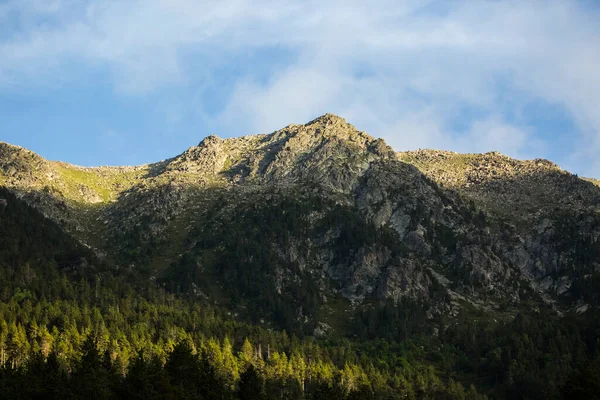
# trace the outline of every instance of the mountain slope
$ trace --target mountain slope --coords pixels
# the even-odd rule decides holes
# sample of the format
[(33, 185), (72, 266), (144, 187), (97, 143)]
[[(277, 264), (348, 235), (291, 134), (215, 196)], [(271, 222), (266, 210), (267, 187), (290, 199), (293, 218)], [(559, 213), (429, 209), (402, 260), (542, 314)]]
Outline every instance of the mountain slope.
[[(414, 152), (397, 154), (383, 142), (359, 131), (339, 117), (327, 114), (304, 125), (292, 125), (270, 134), (227, 139), (211, 136), (178, 156), (153, 165), (125, 168), (82, 168), (49, 161), (23, 149), (3, 144), (0, 160), (3, 183), (96, 250), (98, 254), (168, 288), (218, 302), (258, 320), (265, 315), (281, 326), (313, 333), (331, 329), (346, 332), (361, 312), (389, 301), (417, 303), (433, 320), (442, 315), (456, 315), (474, 307), (493, 311), (498, 318), (509, 317), (526, 302), (549, 304), (564, 312), (574, 307), (582, 310), (595, 301), (594, 285), (598, 262), (596, 209), (600, 193), (595, 185), (559, 170), (554, 164), (541, 160), (521, 162), (493, 153), (482, 155), (462, 155), (445, 152)], [(586, 248), (587, 259), (580, 259), (581, 249)], [(564, 239), (565, 229), (577, 233)], [(580, 214), (572, 219), (572, 207)]]
[(106, 270), (91, 251), (61, 229), (57, 224), (43, 216), (4, 188), (0, 188), (0, 276), (1, 286), (0, 301), (7, 302), (14, 296), (54, 297), (59, 296), (68, 297), (67, 293), (56, 292), (60, 280), (65, 277), (75, 280), (99, 274)]

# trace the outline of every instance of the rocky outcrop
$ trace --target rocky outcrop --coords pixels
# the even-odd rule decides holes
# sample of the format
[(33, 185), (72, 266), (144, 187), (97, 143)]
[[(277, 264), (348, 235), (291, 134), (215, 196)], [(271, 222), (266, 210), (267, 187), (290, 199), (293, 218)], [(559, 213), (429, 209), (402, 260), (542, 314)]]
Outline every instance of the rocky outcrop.
[(513, 220), (535, 222), (538, 214), (557, 208), (570, 208), (583, 209), (600, 207), (600, 190), (594, 183), (562, 170), (555, 164), (547, 160), (539, 159), (522, 161), (513, 159), (497, 152), (481, 154), (462, 154), (444, 151), (420, 150), (418, 151), (397, 153), (399, 160), (415, 165), (423, 173), (442, 186), (460, 191), (490, 212)]

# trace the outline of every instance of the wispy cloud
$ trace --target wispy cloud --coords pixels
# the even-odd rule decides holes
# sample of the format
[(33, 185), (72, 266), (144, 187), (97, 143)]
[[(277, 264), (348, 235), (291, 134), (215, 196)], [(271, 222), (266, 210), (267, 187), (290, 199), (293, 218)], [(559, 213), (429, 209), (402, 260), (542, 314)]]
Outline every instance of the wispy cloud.
[[(600, 175), (600, 163), (594, 163), (600, 144), (600, 11), (591, 2), (554, 0), (456, 1), (340, 1), (320, 2), (153, 0), (75, 2), (64, 0), (48, 2), (19, 0), (0, 5), (0, 24), (18, 15), (17, 23), (0, 35), (0, 90), (66, 83), (86, 74), (86, 67), (109, 71), (116, 93), (122, 96), (143, 96), (175, 88), (205, 87), (213, 80), (227, 80), (218, 110), (210, 106), (216, 89), (204, 96), (189, 95), (207, 125), (218, 133), (235, 134), (270, 131), (292, 122), (302, 122), (324, 112), (336, 112), (375, 136), (384, 136), (397, 150), (424, 147), (448, 148), (459, 151), (500, 150), (516, 157), (552, 156), (579, 173)], [(574, 121), (573, 149), (554, 148), (565, 141), (551, 136), (559, 132), (542, 130), (526, 112), (531, 103), (559, 107)], [(268, 50), (266, 63), (243, 63), (247, 56)], [(239, 63), (235, 72), (222, 76), (232, 63)]]

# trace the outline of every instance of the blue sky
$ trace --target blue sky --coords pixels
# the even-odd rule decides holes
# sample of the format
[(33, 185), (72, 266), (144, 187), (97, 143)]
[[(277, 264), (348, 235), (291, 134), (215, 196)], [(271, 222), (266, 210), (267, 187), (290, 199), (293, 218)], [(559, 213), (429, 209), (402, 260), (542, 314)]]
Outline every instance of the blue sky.
[(303, 1), (95, 0), (0, 0), (0, 140), (32, 149), (45, 157), (83, 165), (131, 165), (173, 157), (211, 133), (224, 137), (270, 132), (292, 123), (302, 123), (327, 112), (339, 114), (360, 129), (385, 140), (397, 150), (435, 148), (466, 152), (500, 151), (516, 158), (549, 158), (569, 171), (600, 178), (600, 64), (600, 1), (456, 0)]

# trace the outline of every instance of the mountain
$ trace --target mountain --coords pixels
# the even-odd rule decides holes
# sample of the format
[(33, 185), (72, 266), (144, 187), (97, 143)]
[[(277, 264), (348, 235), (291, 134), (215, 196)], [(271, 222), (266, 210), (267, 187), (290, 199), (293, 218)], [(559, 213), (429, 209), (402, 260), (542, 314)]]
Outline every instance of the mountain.
[(585, 277), (597, 271), (598, 208), (600, 203), (600, 189), (594, 184), (559, 169), (555, 164), (544, 160), (520, 161), (495, 153), (467, 155), (440, 151), (395, 153), (383, 140), (370, 137), (335, 115), (327, 114), (304, 125), (292, 125), (270, 134), (227, 139), (210, 136), (173, 159), (145, 166), (84, 168), (46, 160), (26, 150), (5, 144), (1, 146), (0, 165), (4, 184), (89, 246), (118, 264), (129, 267), (176, 290), (246, 307), (259, 303), (274, 315), (294, 309), (296, 316), (286, 326), (308, 319), (311, 329), (330, 324), (327, 315), (339, 310), (356, 310), (379, 301), (407, 299), (431, 303), (431, 313), (458, 313), (463, 303), (490, 310), (507, 310), (511, 315), (523, 300), (541, 301), (565, 312), (575, 307), (581, 311), (596, 301), (594, 292), (589, 294)]
[[(519, 161), (497, 153), (467, 154), (428, 150), (397, 153), (382, 140), (359, 131), (337, 115), (327, 114), (302, 125), (290, 125), (273, 133), (228, 139), (209, 136), (176, 157), (144, 166), (87, 168), (47, 160), (23, 148), (0, 142), (0, 184), (6, 188), (9, 203), (22, 201), (52, 221), (53, 227), (91, 261), (70, 264), (70, 279), (127, 276), (133, 291), (153, 285), (178, 298), (224, 310), (251, 324), (311, 337), (403, 341), (419, 336), (459, 339), (470, 324), (488, 323), (499, 328), (523, 323), (516, 316), (533, 311), (554, 324), (562, 318), (577, 318), (592, 322), (598, 309), (600, 258), (600, 189), (593, 180), (582, 179), (545, 160)], [(481, 341), (482, 348), (492, 351), (489, 338)], [(90, 273), (76, 274), (88, 264)], [(32, 278), (27, 284), (44, 285)], [(547, 326), (536, 333), (553, 331)]]

